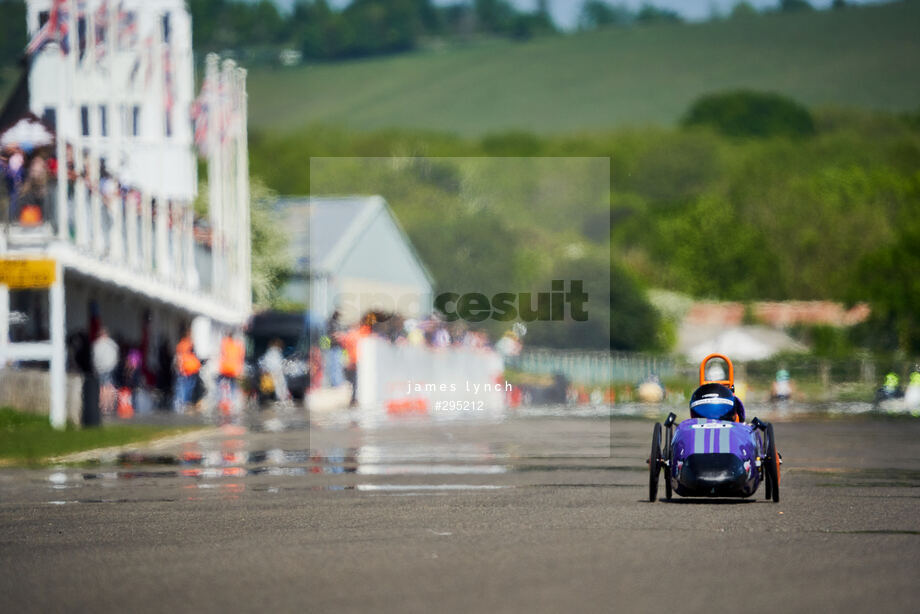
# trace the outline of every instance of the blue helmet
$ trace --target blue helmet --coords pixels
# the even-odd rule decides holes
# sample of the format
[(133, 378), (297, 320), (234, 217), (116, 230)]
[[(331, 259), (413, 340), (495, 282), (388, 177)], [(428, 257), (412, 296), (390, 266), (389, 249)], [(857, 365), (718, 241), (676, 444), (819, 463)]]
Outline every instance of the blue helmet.
[(708, 383), (698, 387), (691, 396), (690, 405), (691, 418), (701, 418), (734, 421), (736, 417), (744, 419), (738, 415), (736, 398), (730, 389), (720, 384), (714, 383)]

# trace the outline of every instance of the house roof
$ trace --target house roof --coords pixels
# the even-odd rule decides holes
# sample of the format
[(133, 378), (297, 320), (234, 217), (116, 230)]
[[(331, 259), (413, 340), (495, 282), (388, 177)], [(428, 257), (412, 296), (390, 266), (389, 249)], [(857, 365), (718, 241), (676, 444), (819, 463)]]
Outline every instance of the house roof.
[(385, 199), (378, 195), (356, 195), (352, 196), (306, 197), (280, 197), (275, 206), (282, 213), (291, 238), (290, 249), (298, 265), (309, 270), (312, 276), (332, 273), (357, 243), (374, 220), (380, 215), (387, 215), (393, 223), (427, 280), (431, 283), (433, 278), (397, 219), (393, 216)]

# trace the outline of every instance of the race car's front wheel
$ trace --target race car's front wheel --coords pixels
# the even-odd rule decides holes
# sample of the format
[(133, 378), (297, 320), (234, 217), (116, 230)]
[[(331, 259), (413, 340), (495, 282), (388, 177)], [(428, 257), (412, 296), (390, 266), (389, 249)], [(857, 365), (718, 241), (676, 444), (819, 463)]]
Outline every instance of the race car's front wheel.
[(765, 429), (764, 446), (764, 452), (762, 463), (764, 468), (766, 497), (768, 499), (772, 498), (773, 502), (779, 502), (779, 490), (780, 478), (779, 457), (776, 451), (774, 433), (772, 424), (767, 424)]
[(764, 439), (764, 450), (761, 459), (762, 477), (764, 485), (764, 496), (765, 500), (770, 500), (772, 497), (772, 488), (770, 480), (770, 473), (767, 468), (766, 451), (766, 439)]
[(657, 500), (658, 484), (661, 466), (661, 423), (655, 423), (652, 440), (650, 455), (648, 460), (649, 466), (649, 501), (653, 502)]
[(672, 435), (673, 427), (669, 425), (666, 430), (665, 434), (664, 451), (664, 472), (666, 500), (670, 500), (672, 497), (672, 485), (670, 480), (672, 471), (672, 457), (673, 453), (672, 448)]

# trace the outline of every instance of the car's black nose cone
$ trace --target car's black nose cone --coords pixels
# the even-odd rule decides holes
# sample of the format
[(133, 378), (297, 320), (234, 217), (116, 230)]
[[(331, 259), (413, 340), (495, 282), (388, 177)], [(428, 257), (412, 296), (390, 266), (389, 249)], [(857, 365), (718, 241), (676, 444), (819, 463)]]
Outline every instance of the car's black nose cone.
[(710, 453), (708, 454), (693, 454), (687, 457), (681, 470), (679, 476), (678, 494), (685, 496), (745, 496), (750, 494), (747, 490), (747, 473), (740, 458), (730, 453)]

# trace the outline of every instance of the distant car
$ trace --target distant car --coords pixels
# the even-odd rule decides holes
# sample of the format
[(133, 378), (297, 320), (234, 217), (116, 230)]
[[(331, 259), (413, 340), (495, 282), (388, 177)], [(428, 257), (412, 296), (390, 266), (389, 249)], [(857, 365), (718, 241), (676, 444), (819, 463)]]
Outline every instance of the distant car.
[[(700, 366), (700, 386), (692, 395), (690, 404), (691, 418), (675, 425), (676, 414), (670, 413), (664, 424), (665, 438), (662, 449), (662, 423), (654, 426), (649, 461), (649, 501), (656, 501), (660, 471), (665, 470), (666, 499), (671, 499), (673, 490), (683, 497), (749, 497), (755, 493), (760, 483), (764, 481), (766, 498), (779, 502), (781, 454), (777, 453), (773, 426), (756, 418), (746, 425), (743, 404), (734, 394), (733, 367), (730, 360), (722, 354), (712, 354), (704, 359)], [(704, 376), (706, 363), (713, 358), (724, 360), (728, 366), (728, 380), (707, 381)]]
[(302, 399), (309, 384), (308, 350), (309, 344), (309, 335), (306, 317), (303, 313), (290, 313), (270, 310), (256, 314), (251, 319), (246, 330), (248, 346), (247, 351), (246, 378), (249, 383), (249, 389), (258, 393), (260, 403), (274, 398), (274, 390), (268, 386), (269, 379), (259, 365), (259, 359), (264, 355), (273, 339), (280, 339), (283, 346), (282, 353), (284, 357), (283, 370), (287, 386), (293, 398)]

